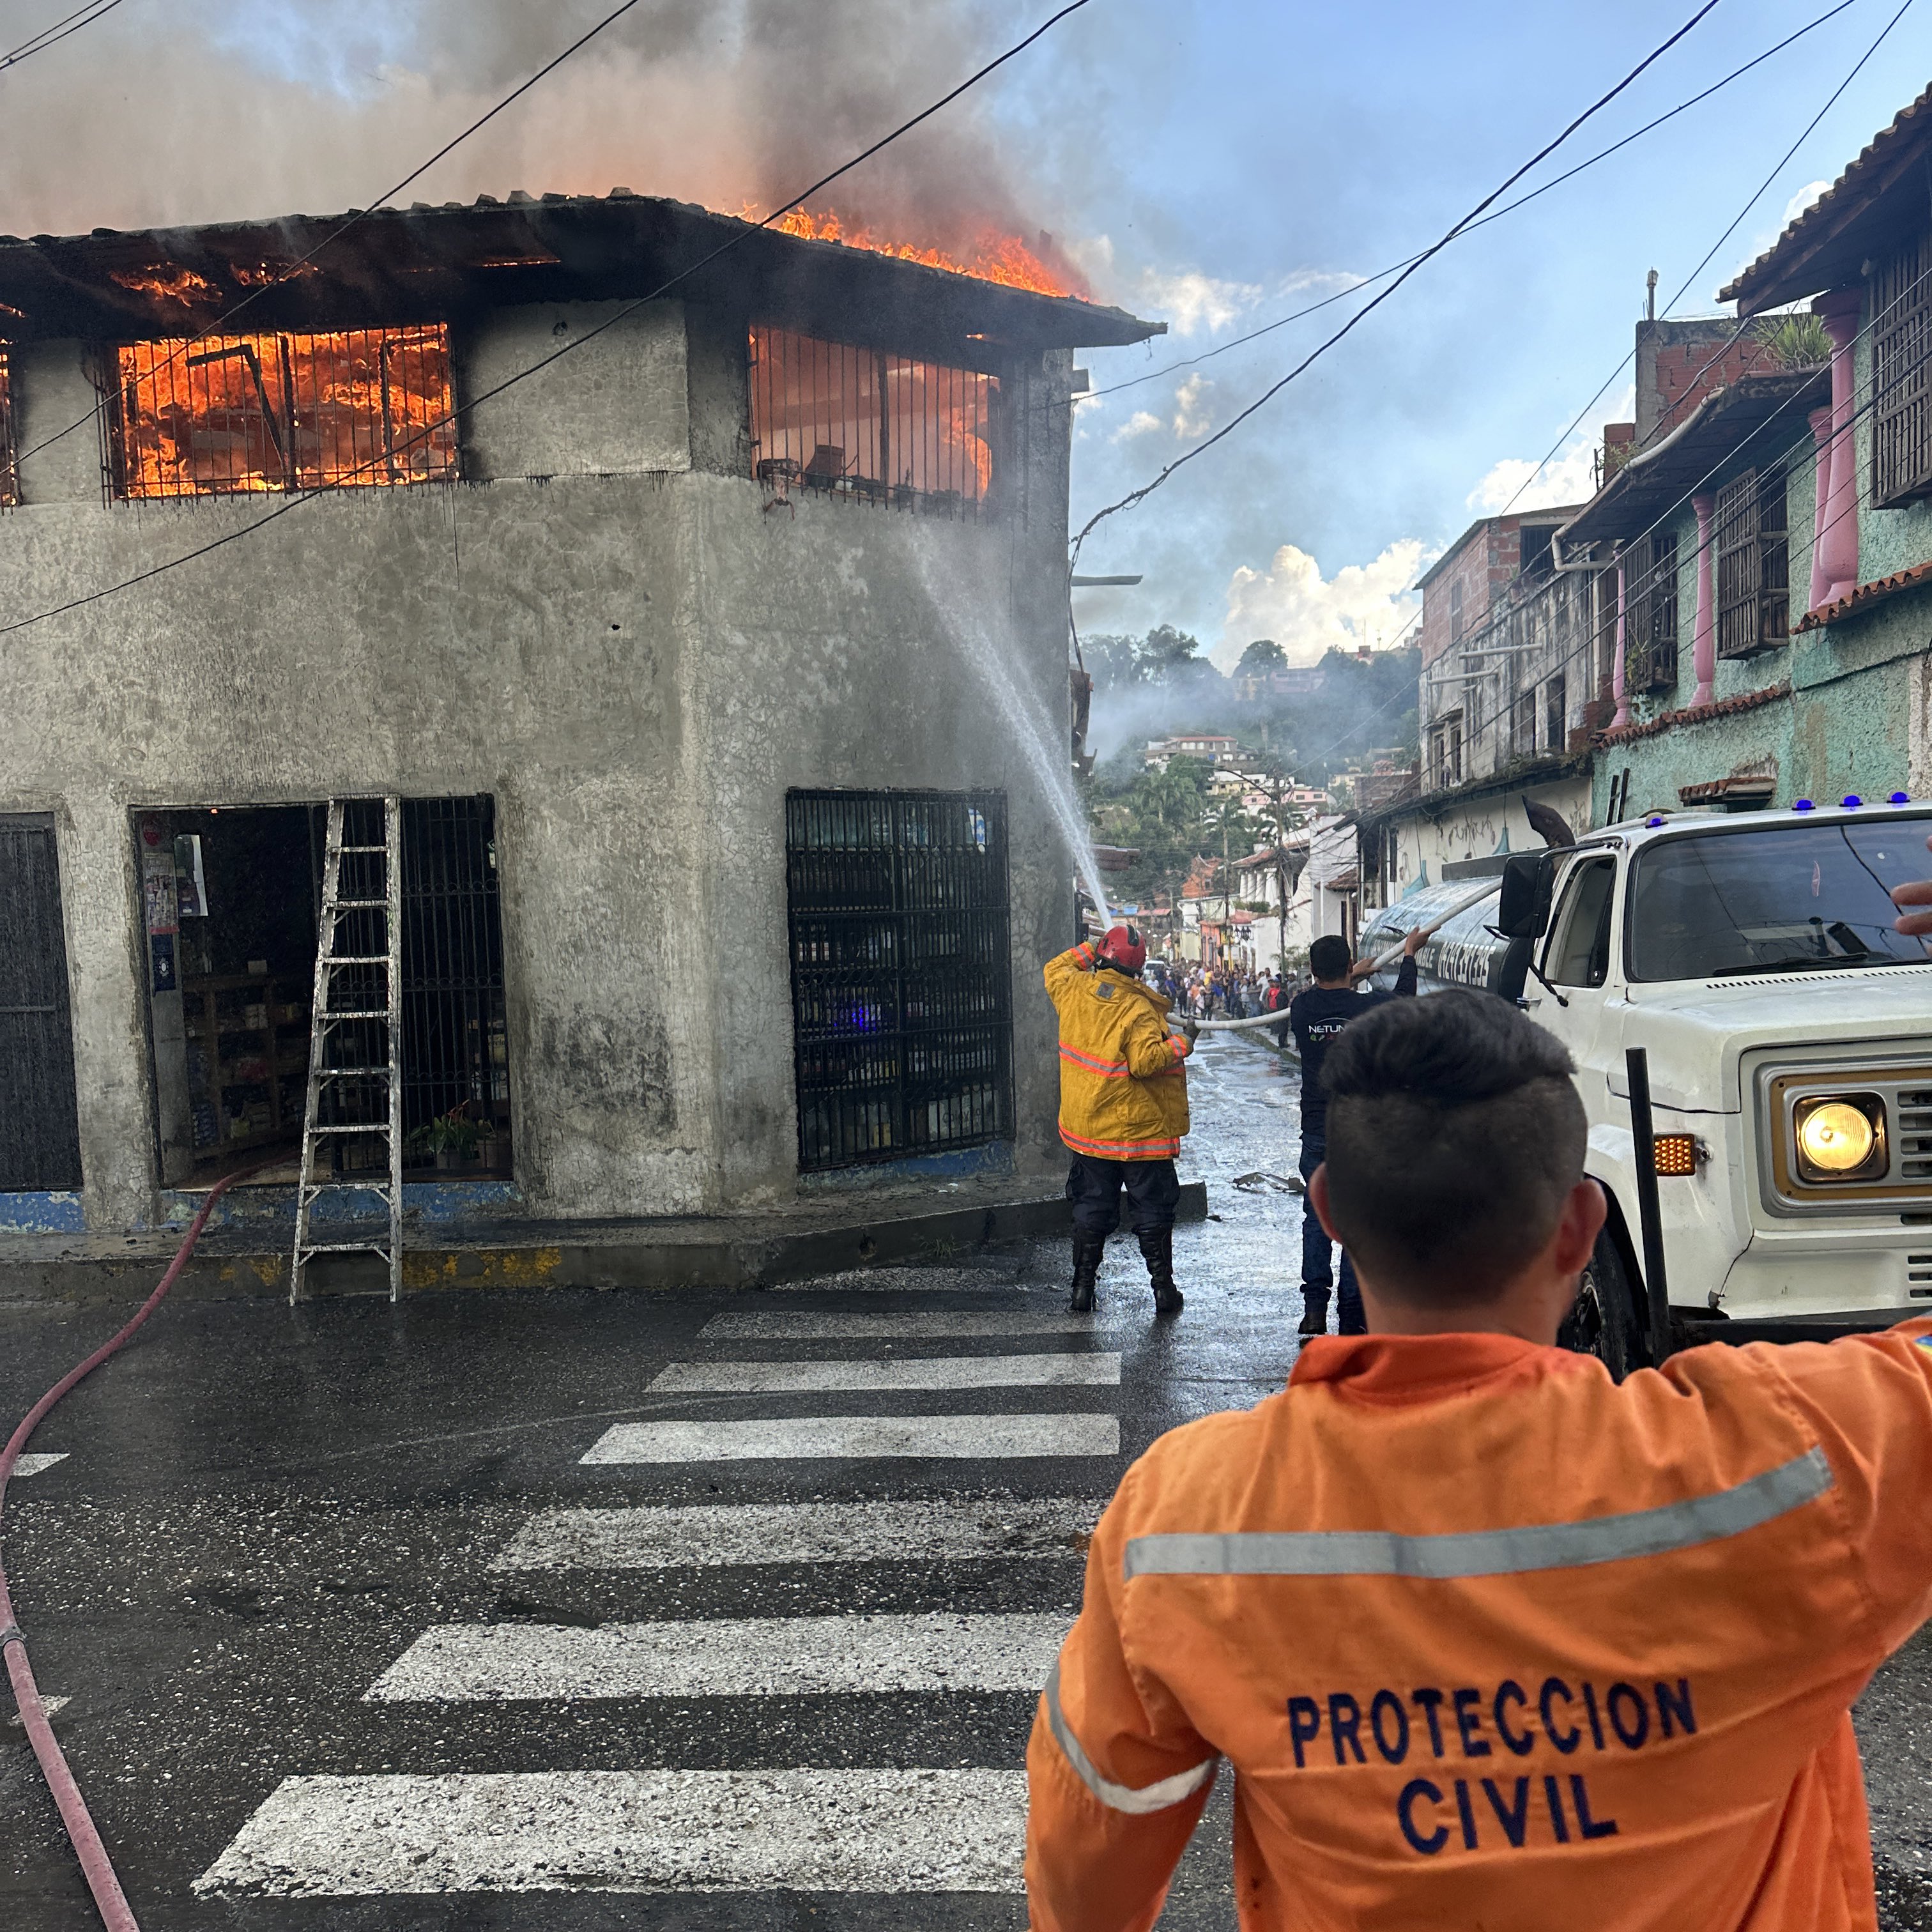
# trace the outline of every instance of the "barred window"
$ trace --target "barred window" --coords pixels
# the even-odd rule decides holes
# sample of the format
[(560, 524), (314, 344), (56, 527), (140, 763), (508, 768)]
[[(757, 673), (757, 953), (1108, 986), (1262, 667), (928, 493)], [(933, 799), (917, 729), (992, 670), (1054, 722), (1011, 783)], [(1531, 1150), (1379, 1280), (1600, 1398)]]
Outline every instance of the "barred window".
[(0, 344), (0, 506), (12, 506), (19, 502), (16, 444), (10, 358), (6, 346)]
[(1627, 688), (1640, 692), (1674, 686), (1677, 678), (1678, 644), (1678, 557), (1676, 533), (1673, 531), (1652, 532), (1648, 541), (1647, 554), (1640, 574), (1627, 633)]
[(1429, 743), (1430, 778), (1431, 788), (1438, 790), (1462, 782), (1463, 718), (1460, 710), (1447, 713), (1430, 726)]
[(994, 376), (758, 326), (750, 332), (753, 473), (762, 482), (826, 491), (843, 497), (970, 518), (984, 512), (993, 486), (992, 414), (999, 386)]
[(447, 326), (434, 324), (321, 334), (259, 334), (128, 344), (117, 350), (118, 383), (109, 430), (112, 486), (116, 496), (132, 500), (276, 491), (344, 485), (394, 485), (454, 478), (458, 468)]
[(1011, 974), (1005, 798), (997, 792), (793, 791), (786, 796), (786, 835), (800, 1170), (813, 1172), (968, 1148), (1011, 1136)]
[(1928, 231), (1883, 264), (1872, 282), (1873, 459), (1872, 502), (1877, 507), (1896, 506), (1932, 494), (1932, 231)]
[(1786, 478), (1783, 469), (1744, 470), (1718, 492), (1714, 543), (1717, 562), (1718, 656), (1733, 658), (1747, 656), (1784, 641), (1786, 636), (1789, 602)]
[(1460, 644), (1463, 632), (1463, 586), (1459, 578), (1452, 581), (1449, 587), (1449, 622), (1450, 642), (1452, 647)]

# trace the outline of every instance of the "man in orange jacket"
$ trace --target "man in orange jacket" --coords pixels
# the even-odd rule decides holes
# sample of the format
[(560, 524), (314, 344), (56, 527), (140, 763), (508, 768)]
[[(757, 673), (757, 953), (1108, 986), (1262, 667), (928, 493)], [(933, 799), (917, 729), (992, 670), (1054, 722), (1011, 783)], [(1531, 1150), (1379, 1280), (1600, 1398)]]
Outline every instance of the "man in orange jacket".
[(1178, 1316), (1184, 1300), (1172, 1277), (1172, 1232), (1180, 1191), (1174, 1161), (1190, 1124), (1184, 1066), (1195, 1033), (1169, 1034), (1168, 999), (1141, 981), (1146, 947), (1136, 928), (1121, 924), (1109, 928), (1096, 946), (1084, 943), (1048, 962), (1042, 977), (1058, 1016), (1060, 1084), (1060, 1135), (1072, 1156), (1066, 1190), (1074, 1220), (1072, 1311), (1090, 1312), (1106, 1236), (1117, 1224), (1122, 1190), (1148, 1269), (1158, 1316)]
[(1552, 1346), (1606, 1212), (1602, 1192), (1581, 1175), (1588, 1128), (1562, 1045), (1492, 996), (1452, 992), (1388, 1004), (1348, 1027), (1329, 1054), (1328, 1157), (1310, 1184), (1316, 1210), (1354, 1256), (1372, 1333), (1309, 1342), (1281, 1394), (1162, 1436), (1128, 1472), (1092, 1540), (1084, 1606), (1044, 1696), (1030, 1740), (1028, 1881), (1034, 1932), (1124, 1932), (1150, 1927), (1223, 1757), (1234, 1773), (1235, 1893), (1242, 1927), (1617, 1932), (1876, 1932), (1866, 1804), (1850, 1710), (1876, 1666), (1932, 1612), (1932, 1318), (1826, 1346), (1697, 1347), (1616, 1384), (1598, 1362)]

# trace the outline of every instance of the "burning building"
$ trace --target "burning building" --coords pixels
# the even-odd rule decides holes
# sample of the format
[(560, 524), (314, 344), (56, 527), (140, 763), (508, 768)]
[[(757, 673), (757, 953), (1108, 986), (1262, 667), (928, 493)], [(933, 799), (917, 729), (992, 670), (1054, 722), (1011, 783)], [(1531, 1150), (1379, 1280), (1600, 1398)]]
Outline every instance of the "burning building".
[(10, 634), (0, 734), (0, 1225), (109, 1229), (154, 1226), (220, 1173), (296, 1144), (305, 1079), (326, 802), (392, 795), (402, 800), (404, 1178), (542, 1218), (753, 1210), (830, 1184), (940, 1174), (1037, 1176), (1054, 1144), (1052, 1034), (1036, 974), (1071, 928), (1072, 878), (1036, 778), (955, 634), (995, 651), (1035, 694), (1052, 742), (1066, 740), (1064, 586), (1072, 350), (1144, 340), (1153, 325), (1038, 287), (1030, 255), (1001, 282), (618, 191), (374, 212), (173, 231), (0, 241), (0, 623), (55, 613)]

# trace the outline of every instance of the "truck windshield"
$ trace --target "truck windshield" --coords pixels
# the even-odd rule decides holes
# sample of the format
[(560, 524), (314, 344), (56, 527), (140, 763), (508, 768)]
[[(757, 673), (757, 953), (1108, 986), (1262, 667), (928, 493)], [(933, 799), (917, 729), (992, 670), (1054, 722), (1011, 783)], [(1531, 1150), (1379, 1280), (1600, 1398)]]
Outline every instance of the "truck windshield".
[(1920, 940), (1894, 932), (1891, 887), (1928, 873), (1925, 820), (1792, 825), (1661, 841), (1640, 853), (1634, 866), (1628, 920), (1630, 978), (1634, 981), (1663, 981), (1759, 972), (1925, 962), (1928, 956)]

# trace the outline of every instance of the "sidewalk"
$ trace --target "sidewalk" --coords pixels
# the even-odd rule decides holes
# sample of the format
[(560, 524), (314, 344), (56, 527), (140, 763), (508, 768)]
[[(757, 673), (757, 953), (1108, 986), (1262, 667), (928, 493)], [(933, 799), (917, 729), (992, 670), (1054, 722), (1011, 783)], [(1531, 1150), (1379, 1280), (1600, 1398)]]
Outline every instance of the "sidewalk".
[[(566, 1220), (507, 1214), (404, 1227), (404, 1284), (410, 1292), (482, 1287), (669, 1288), (696, 1286), (742, 1288), (955, 1254), (1069, 1230), (1069, 1205), (1061, 1193), (987, 1191), (984, 1199), (963, 1199), (951, 1188), (945, 1206), (929, 1208), (909, 1195), (868, 1201), (846, 1195), (782, 1210), (701, 1216)], [(0, 1240), (0, 1302), (140, 1298), (150, 1291), (178, 1246), (182, 1234), (165, 1231), (141, 1234), (13, 1234)], [(179, 1296), (214, 1299), (287, 1294), (290, 1255), (285, 1226), (244, 1220), (208, 1228), (173, 1292)], [(386, 1293), (387, 1266), (374, 1255), (319, 1256), (308, 1268), (305, 1292), (323, 1295)], [(1205, 1183), (1183, 1186), (1180, 1220), (1198, 1222), (1208, 1214)]]

